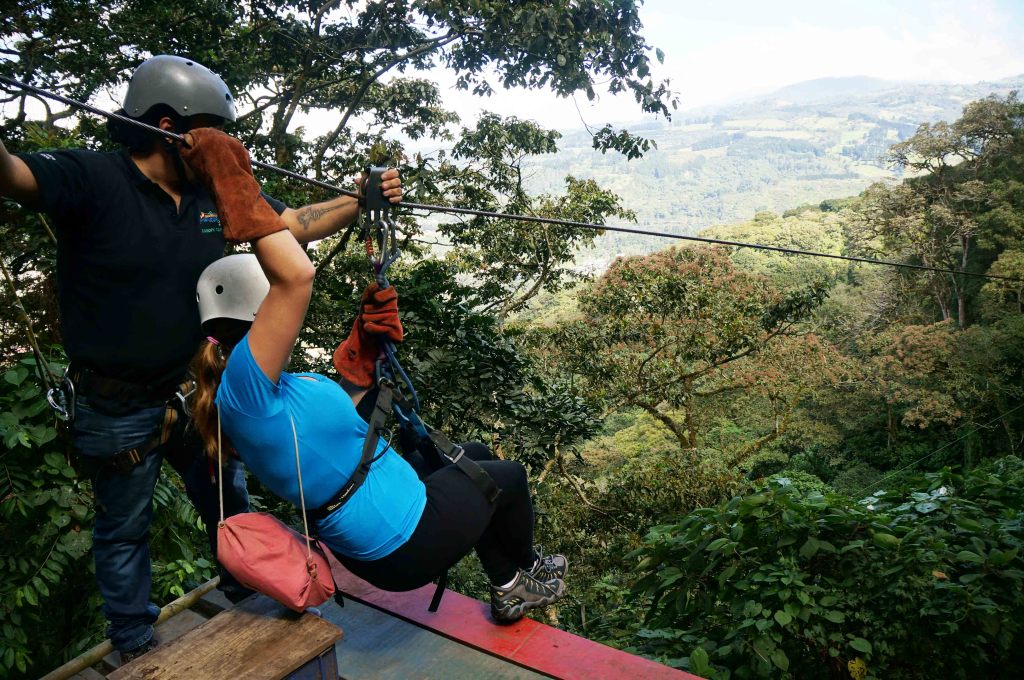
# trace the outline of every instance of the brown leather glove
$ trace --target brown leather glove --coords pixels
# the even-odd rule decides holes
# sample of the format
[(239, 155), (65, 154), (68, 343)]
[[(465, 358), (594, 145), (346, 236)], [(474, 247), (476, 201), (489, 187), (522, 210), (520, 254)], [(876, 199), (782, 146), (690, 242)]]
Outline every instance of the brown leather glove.
[(255, 240), (287, 228), (274, 210), (262, 197), (259, 186), (252, 173), (249, 154), (239, 141), (223, 132), (212, 128), (196, 128), (187, 133), (191, 136), (191, 147), (179, 146), (180, 156), (205, 184), (210, 192), (217, 206), (225, 239), (235, 243)]
[(398, 312), (397, 293), (393, 285), (382, 291), (375, 281), (367, 287), (363, 294), (361, 302), (361, 314), (363, 321), (363, 328), (368, 333), (376, 335), (383, 335), (394, 342), (399, 343), (404, 340), (404, 332)]
[(338, 346), (333, 355), (333, 363), (339, 374), (351, 384), (361, 388), (370, 388), (373, 384), (376, 361), (381, 352), (380, 341), (386, 338), (398, 343), (404, 339), (404, 332), (398, 315), (397, 294), (393, 286), (381, 291), (377, 283), (371, 283), (366, 289), (362, 296), (360, 313), (355, 320), (349, 336)]

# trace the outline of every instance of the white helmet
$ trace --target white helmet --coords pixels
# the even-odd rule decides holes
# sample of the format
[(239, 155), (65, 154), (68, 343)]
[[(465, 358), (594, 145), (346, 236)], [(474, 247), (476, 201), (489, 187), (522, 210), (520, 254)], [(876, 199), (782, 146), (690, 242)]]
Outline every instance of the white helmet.
[(197, 284), (197, 299), (201, 323), (205, 326), (208, 321), (220, 318), (233, 319), (251, 322), (255, 317), (259, 307), (269, 291), (270, 284), (254, 254), (234, 254), (222, 258), (209, 265), (203, 272)]

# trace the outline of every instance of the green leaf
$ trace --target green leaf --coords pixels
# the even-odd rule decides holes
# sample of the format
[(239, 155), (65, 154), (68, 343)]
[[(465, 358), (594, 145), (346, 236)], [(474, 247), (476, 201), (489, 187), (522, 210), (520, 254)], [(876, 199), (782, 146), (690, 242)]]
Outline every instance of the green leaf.
[(1013, 549), (1005, 551), (1001, 551), (993, 549), (990, 553), (988, 558), (992, 565), (997, 566), (1002, 566), (1009, 563), (1011, 561), (1016, 557), (1019, 551), (1019, 547), (1014, 547)]
[(794, 544), (798, 538), (792, 534), (787, 534), (780, 537), (776, 545), (780, 548), (783, 547)]
[(20, 367), (6, 371), (4, 377), (5, 381), (13, 385), (20, 385), (28, 375), (29, 371), (23, 367)]
[(876, 545), (885, 548), (894, 548), (900, 545), (900, 539), (891, 534), (879, 532), (873, 535), (872, 539)]
[(859, 637), (855, 637), (849, 643), (852, 648), (864, 654), (870, 654), (872, 649), (871, 644), (866, 640)]
[(961, 562), (978, 563), (984, 563), (984, 558), (976, 553), (966, 550), (962, 550), (956, 555), (956, 559)]
[(983, 530), (983, 526), (977, 521), (967, 518), (956, 518), (954, 521), (959, 528), (974, 532), (980, 532)]
[(733, 564), (728, 567), (718, 576), (718, 580), (720, 585), (724, 585), (735, 573), (737, 569), (737, 565)]
[(799, 555), (805, 559), (809, 559), (817, 553), (820, 547), (819, 541), (813, 537), (809, 537), (807, 540), (799, 550)]
[(689, 657), (689, 665), (692, 672), (701, 676), (711, 676), (713, 672), (712, 668), (709, 664), (709, 657), (707, 651), (701, 647), (697, 647), (691, 653)]
[(842, 612), (835, 610), (829, 610), (823, 615), (825, 619), (831, 622), (836, 623), (841, 623), (845, 621), (845, 616)]
[(771, 660), (777, 667), (783, 671), (787, 671), (789, 667), (789, 660), (785, 653), (781, 648), (777, 648), (771, 655)]
[(781, 610), (775, 611), (774, 618), (780, 625), (785, 626), (792, 622), (792, 617), (788, 612)]
[(724, 546), (730, 542), (730, 538), (722, 537), (711, 542), (706, 548), (707, 551), (716, 551)]

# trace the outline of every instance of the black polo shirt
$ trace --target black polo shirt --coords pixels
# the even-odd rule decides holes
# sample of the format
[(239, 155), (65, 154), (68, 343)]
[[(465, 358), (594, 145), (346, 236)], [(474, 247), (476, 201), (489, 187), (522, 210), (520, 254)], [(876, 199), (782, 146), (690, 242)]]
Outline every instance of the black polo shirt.
[[(71, 361), (110, 377), (159, 387), (179, 380), (202, 339), (196, 299), (196, 283), (205, 267), (223, 255), (225, 245), (215, 203), (201, 185), (187, 188), (177, 209), (172, 198), (140, 171), (126, 151), (107, 153), (79, 150), (19, 154), (32, 171), (39, 186), (39, 206), (52, 217), (58, 237), (57, 258), (58, 294), (65, 348)], [(284, 203), (264, 197), (279, 214), (285, 209)]]

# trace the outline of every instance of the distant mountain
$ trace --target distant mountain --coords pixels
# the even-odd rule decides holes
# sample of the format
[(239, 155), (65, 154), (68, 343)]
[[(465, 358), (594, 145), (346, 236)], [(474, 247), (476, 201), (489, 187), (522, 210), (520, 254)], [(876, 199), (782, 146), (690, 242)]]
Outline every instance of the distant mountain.
[(895, 89), (901, 85), (900, 82), (864, 76), (840, 77), (822, 78), (800, 82), (787, 86), (768, 94), (764, 98), (791, 102), (796, 104), (813, 102), (835, 97), (851, 97), (864, 95), (879, 91)]
[[(957, 119), (968, 102), (992, 95), (1004, 96), (1013, 89), (1024, 90), (1024, 75), (994, 82), (966, 84), (932, 83), (904, 83), (864, 77), (819, 79), (791, 85), (765, 96), (724, 106), (679, 113), (670, 121), (651, 121), (629, 126), (631, 131), (654, 140), (659, 147), (641, 159), (629, 161), (615, 154), (604, 155), (592, 149), (590, 135), (580, 132), (567, 133), (559, 142), (559, 153), (532, 159), (527, 170), (532, 191), (561, 192), (565, 175), (594, 179), (622, 196), (624, 206), (637, 212), (639, 226), (689, 235), (715, 225), (752, 218), (756, 212), (766, 210), (778, 213), (803, 204), (816, 204), (825, 199), (855, 195), (873, 182), (898, 178), (882, 159), (890, 145), (912, 136), (921, 123)], [(617, 254), (647, 251), (665, 246), (664, 240), (610, 234), (601, 241), (600, 250), (587, 256), (586, 267), (599, 267)]]

